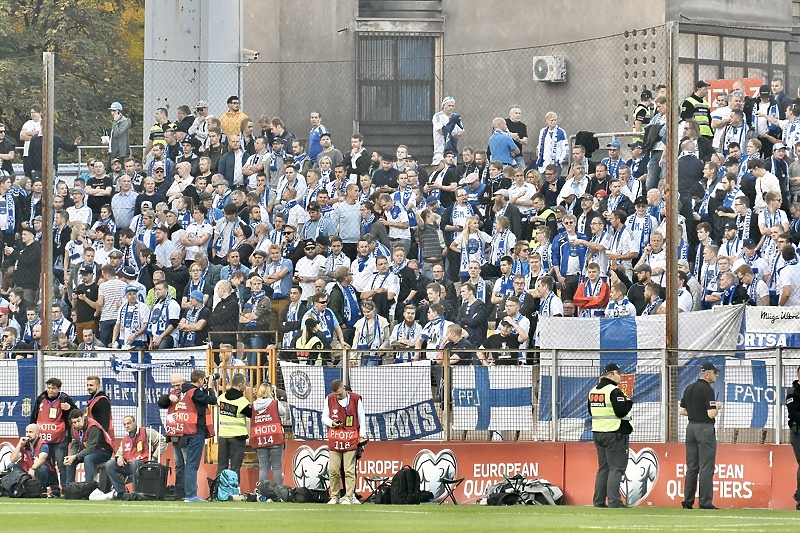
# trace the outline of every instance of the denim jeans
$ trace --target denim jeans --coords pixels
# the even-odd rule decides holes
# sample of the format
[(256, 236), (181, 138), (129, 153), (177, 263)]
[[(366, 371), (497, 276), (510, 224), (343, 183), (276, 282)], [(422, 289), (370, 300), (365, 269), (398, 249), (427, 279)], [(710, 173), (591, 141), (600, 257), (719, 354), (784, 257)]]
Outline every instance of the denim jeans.
[(196, 497), (198, 489), (197, 484), (197, 475), (201, 460), (206, 438), (204, 433), (186, 436), (186, 458), (184, 468), (184, 480), (185, 498), (191, 498)]
[(245, 339), (244, 343), (246, 347), (256, 351), (247, 351), (247, 362), (248, 366), (256, 366), (259, 364), (261, 357), (260, 351), (266, 346), (265, 339), (260, 335), (248, 335)]
[(135, 493), (137, 483), (136, 474), (138, 467), (144, 462), (139, 460), (134, 460), (122, 466), (117, 465), (116, 458), (113, 458), (106, 462), (106, 471), (110, 482), (115, 491), (119, 493), (125, 492), (125, 485), (123, 477), (128, 476), (133, 476), (133, 489)]
[(97, 466), (107, 462), (111, 456), (111, 452), (103, 450), (95, 450), (95, 451), (85, 456), (82, 461), (84, 465), (85, 475), (85, 481), (90, 481), (94, 479), (95, 471)]
[(273, 474), (273, 482), (277, 484), (283, 484), (282, 462), (283, 444), (276, 446), (271, 446), (257, 449), (257, 453), (259, 461), (259, 481), (264, 481), (268, 480), (269, 471), (272, 470)]
[[(60, 494), (59, 481), (61, 488), (74, 481), (74, 467), (70, 467), (64, 466), (64, 459), (69, 453), (69, 442), (63, 440), (62, 442), (49, 444), (53, 456), (54, 462), (58, 469), (58, 477), (53, 480), (53, 484), (51, 486), (51, 493)], [(73, 472), (71, 480), (68, 476), (68, 472), (72, 468), (73, 468)]]
[(648, 164), (647, 171), (646, 190), (652, 189), (657, 187), (659, 182), (662, 177), (663, 170), (660, 166), (660, 161), (664, 150), (652, 150), (649, 163)]
[(99, 326), (99, 339), (106, 347), (110, 347), (111, 345), (113, 330), (117, 320), (108, 320), (106, 321), (100, 321)]
[[(47, 493), (47, 488), (50, 480), (55, 478), (55, 472), (50, 470), (46, 464), (41, 464), (35, 471), (35, 477), (39, 482), (43, 493)], [(23, 468), (16, 463), (8, 463), (8, 470), (14, 469), (24, 471)]]
[(186, 454), (186, 449), (185, 438), (181, 437), (178, 441), (173, 441), (173, 451), (175, 463), (175, 494), (176, 498), (184, 499), (185, 495), (185, 476)]

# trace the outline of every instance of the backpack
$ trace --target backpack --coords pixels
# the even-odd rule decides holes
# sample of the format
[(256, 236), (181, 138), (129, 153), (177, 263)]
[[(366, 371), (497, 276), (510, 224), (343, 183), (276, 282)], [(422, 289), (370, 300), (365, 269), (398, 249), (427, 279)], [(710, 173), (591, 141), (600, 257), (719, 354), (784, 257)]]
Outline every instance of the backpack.
[(391, 486), (391, 504), (420, 504), (420, 486), (421, 482), (419, 474), (416, 470), (411, 467), (406, 465), (399, 470), (392, 479)]
[(491, 506), (508, 506), (520, 504), (521, 497), (519, 493), (513, 492), (497, 492), (487, 496), (486, 501), (486, 505)]
[(94, 490), (99, 488), (98, 483), (93, 480), (86, 482), (74, 482), (67, 485), (63, 490), (64, 499), (71, 500), (88, 500), (90, 495)]
[(12, 498), (40, 498), (42, 495), (42, 490), (40, 482), (22, 470), (16, 469), (11, 469), (4, 475), (0, 481), (0, 487), (2, 487), (2, 492)]
[(535, 479), (526, 482), (523, 488), (521, 496), (524, 503), (528, 505), (561, 505), (563, 501), (563, 492), (557, 487), (553, 485), (546, 480), (542, 479)]
[(240, 494), (239, 482), (238, 475), (233, 471), (225, 468), (215, 480), (216, 484), (216, 494), (212, 493), (212, 498), (221, 501), (228, 501), (232, 496)]
[(280, 485), (268, 480), (264, 480), (257, 483), (255, 491), (257, 495), (273, 501), (274, 502), (294, 502), (294, 489), (286, 485)]

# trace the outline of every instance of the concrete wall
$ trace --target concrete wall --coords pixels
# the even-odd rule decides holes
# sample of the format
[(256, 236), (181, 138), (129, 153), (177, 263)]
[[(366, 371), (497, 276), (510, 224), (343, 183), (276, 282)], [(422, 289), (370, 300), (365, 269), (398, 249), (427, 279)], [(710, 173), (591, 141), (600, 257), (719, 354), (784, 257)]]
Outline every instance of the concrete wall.
[(315, 110), (321, 113), (323, 122), (331, 131), (334, 145), (342, 149), (349, 149), (349, 137), (353, 130), (354, 106), (356, 38), (353, 30), (357, 2), (353, 0), (243, 0), (244, 19), (243, 30), (244, 47), (260, 51), (259, 60), (244, 68), (245, 90), (243, 98), (246, 113), (256, 118), (260, 115), (280, 116), (290, 131), (299, 137), (307, 138), (310, 127), (309, 118), (310, 112)]
[(239, 0), (147, 0), (145, 4), (145, 31), (144, 128), (143, 135), (145, 139), (149, 129), (153, 111), (158, 107), (166, 107), (174, 120), (177, 107), (185, 104), (193, 108), (197, 100), (201, 99), (209, 101), (211, 115), (218, 115), (226, 110), (226, 98), (239, 92), (240, 86), (238, 63), (241, 54), (240, 31), (240, 9)]
[[(660, 28), (655, 34), (638, 32), (609, 38), (605, 36), (664, 24), (664, 12), (655, 6), (642, 11), (640, 2), (631, 1), (561, 2), (544, 17), (536, 10), (520, 9), (521, 3), (510, 0), (496, 0), (492, 2), (469, 2), (469, 9), (459, 0), (444, 0), (445, 28), (443, 47), (445, 56), (443, 91), (456, 97), (458, 110), (464, 118), (466, 131), (460, 145), (485, 148), (490, 131), (491, 119), (496, 116), (506, 117), (511, 105), (520, 105), (530, 138), (526, 152), (534, 150), (546, 111), (555, 111), (559, 116), (559, 123), (571, 135), (579, 128), (592, 131), (629, 130), (632, 124), (625, 118), (632, 110), (643, 86), (652, 87), (664, 81), (665, 61), (664, 31)], [(532, 59), (540, 55), (562, 55), (566, 57), (567, 81), (563, 83), (533, 82)], [(455, 54), (536, 46), (537, 48), (467, 56), (451, 56)], [(554, 42), (579, 39), (583, 42), (566, 45), (549, 45)]]

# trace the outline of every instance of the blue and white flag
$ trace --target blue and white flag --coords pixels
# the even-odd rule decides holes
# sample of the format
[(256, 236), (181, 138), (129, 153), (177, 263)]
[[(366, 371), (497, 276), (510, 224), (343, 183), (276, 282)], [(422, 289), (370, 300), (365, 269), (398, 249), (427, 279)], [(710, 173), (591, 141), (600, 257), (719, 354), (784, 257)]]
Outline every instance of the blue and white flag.
[(452, 366), (453, 398), (453, 430), (533, 430), (532, 374), (535, 368), (528, 366), (510, 366), (476, 367)]
[[(590, 351), (572, 352), (559, 351), (558, 402), (560, 406), (558, 416), (559, 440), (591, 440), (591, 422), (587, 408), (588, 393), (597, 383), (605, 365), (612, 362), (620, 366), (623, 374), (633, 374), (633, 396), (634, 406), (631, 412), (634, 426), (632, 440), (643, 441), (660, 440), (663, 428), (659, 413), (661, 401), (661, 370), (663, 365), (664, 325), (663, 316), (616, 318), (540, 318), (539, 329), (541, 334), (540, 346), (544, 350), (574, 346)], [(551, 438), (552, 407), (552, 377), (542, 374), (539, 402), (539, 434), (542, 439)], [(551, 364), (551, 352), (541, 352), (541, 362), (543, 369)], [(576, 338), (576, 331), (580, 331), (580, 337)]]
[[(723, 408), (718, 415), (722, 422), (721, 426), (725, 428), (745, 428), (760, 429), (774, 427), (774, 422), (776, 399), (776, 390), (774, 376), (774, 367), (761, 360), (728, 360), (724, 366), (720, 368), (717, 381), (713, 386), (718, 391), (724, 391), (724, 403)], [(782, 394), (778, 404), (783, 404)]]
[[(417, 362), (375, 367), (354, 367), (349, 372), (351, 389), (362, 397), (368, 437), (374, 440), (415, 440), (441, 434), (441, 422), (433, 401), (430, 383), (430, 361)], [(322, 411), (332, 380), (342, 378), (341, 368), (316, 367), (281, 361), (281, 366), (295, 437), (300, 440), (326, 440), (328, 430), (322, 423)]]

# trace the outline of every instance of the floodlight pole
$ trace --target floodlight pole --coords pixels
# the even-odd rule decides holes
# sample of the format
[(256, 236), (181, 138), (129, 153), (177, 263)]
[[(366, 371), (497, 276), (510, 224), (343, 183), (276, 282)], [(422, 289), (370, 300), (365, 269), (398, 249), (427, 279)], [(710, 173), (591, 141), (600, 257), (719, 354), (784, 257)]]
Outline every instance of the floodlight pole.
[[(41, 345), (46, 350), (52, 340), (52, 328), (53, 280), (53, 207), (52, 200), (55, 181), (54, 156), (54, 52), (43, 52), (43, 63), (42, 94), (43, 99), (42, 150), (42, 228), (41, 251), (41, 275), (40, 279), (42, 328), (41, 329)], [(44, 354), (37, 363), (38, 370), (37, 375), (38, 390), (44, 390)]]

